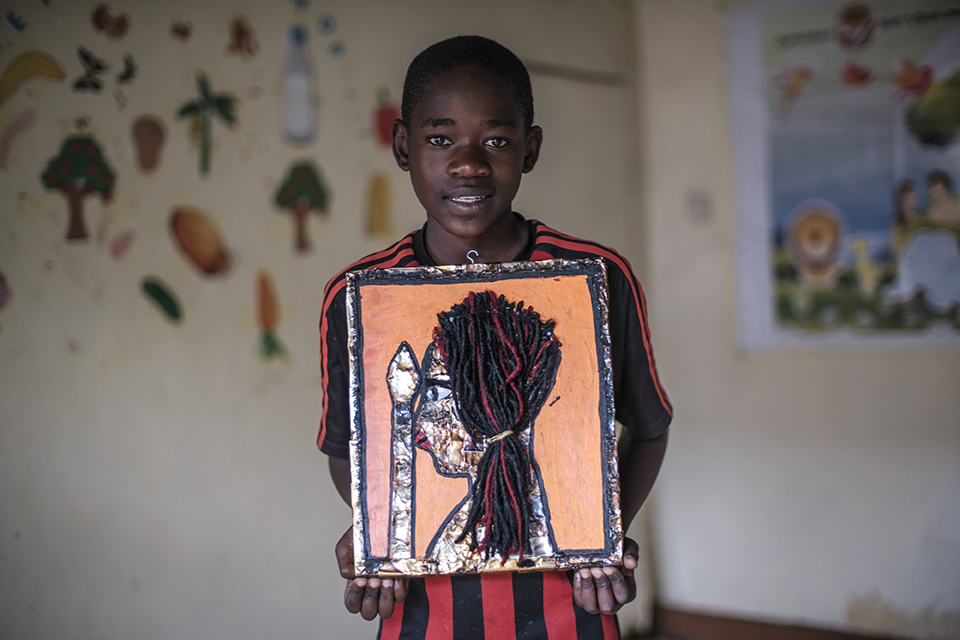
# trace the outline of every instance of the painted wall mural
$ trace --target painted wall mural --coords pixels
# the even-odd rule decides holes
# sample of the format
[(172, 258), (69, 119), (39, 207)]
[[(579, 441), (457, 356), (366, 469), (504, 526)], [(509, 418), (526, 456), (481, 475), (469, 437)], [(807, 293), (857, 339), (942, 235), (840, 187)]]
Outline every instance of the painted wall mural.
[[(142, 305), (145, 298), (170, 323), (183, 323), (185, 297), (196, 294), (175, 275), (183, 260), (195, 274), (234, 286), (224, 277), (238, 269), (238, 251), (271, 266), (254, 273), (260, 358), (289, 364), (287, 349), (279, 337), (280, 300), (274, 274), (286, 273), (278, 259), (324, 258), (312, 252), (311, 221), (329, 217), (332, 190), (320, 164), (332, 151), (349, 162), (366, 162), (367, 179), (355, 178), (349, 192), (358, 234), (388, 238), (394, 232), (390, 178), (386, 172), (369, 166), (371, 136), (384, 150), (398, 109), (385, 85), (367, 88), (350, 67), (342, 66), (349, 46), (336, 15), (310, 3), (295, 3), (273, 16), (226, 4), (216, 25), (188, 10), (140, 19), (134, 7), (96, 2), (78, 16), (59, 11), (10, 13), (17, 29), (42, 27), (52, 37), (3, 44), (0, 59), (0, 179), (11, 181), (9, 208), (21, 211), (24, 225), (47, 219), (65, 228), (51, 237), (53, 252), (68, 250), (79, 265), (99, 254), (108, 256), (110, 269), (134, 270), (140, 293), (131, 304)], [(344, 108), (354, 113), (351, 125), (320, 139), (319, 116), (321, 105), (344, 120)], [(269, 230), (268, 207), (291, 217), (292, 241), (275, 239)], [(230, 181), (236, 193), (212, 193), (209, 186), (215, 154), (226, 168), (216, 179)], [(163, 50), (163, 64), (157, 64), (158, 53), (147, 33), (175, 41)], [(250, 102), (251, 123), (240, 121), (240, 87)], [(2, 298), (5, 305), (14, 275), (3, 264)], [(37, 283), (55, 279), (57, 260), (50, 259)], [(287, 33), (288, 39), (262, 41), (257, 35), (269, 25), (272, 33)], [(362, 94), (379, 96), (373, 112), (356, 100)], [(106, 286), (94, 272), (76, 277), (91, 279), (99, 292)], [(237, 137), (218, 139), (220, 125), (237, 131)], [(99, 196), (107, 208), (90, 210), (90, 196)], [(277, 163), (288, 168), (279, 181), (270, 178)], [(362, 121), (371, 124), (362, 140), (355, 135)], [(183, 81), (192, 81), (196, 93), (183, 95)], [(321, 81), (330, 84), (329, 95), (320, 96)], [(171, 121), (186, 137), (171, 136)], [(226, 237), (242, 240), (243, 246), (229, 246)], [(207, 204), (221, 200), (234, 202), (231, 207)], [(18, 177), (28, 164), (29, 181)], [(258, 243), (250, 243), (255, 228)]]
[(163, 315), (167, 319), (173, 323), (179, 323), (182, 319), (182, 309), (178, 299), (174, 292), (159, 278), (155, 276), (145, 276), (141, 282), (141, 290), (144, 295)]
[(960, 203), (956, 186), (960, 176), (960, 3), (924, 1), (798, 3), (788, 8), (768, 1), (732, 12), (728, 26), (733, 86), (741, 304), (741, 344), (748, 348), (826, 344), (960, 346)]
[(61, 145), (59, 153), (51, 158), (41, 176), (42, 185), (47, 189), (60, 191), (69, 204), (69, 222), (66, 240), (85, 240), (88, 234), (84, 216), (84, 199), (93, 194), (99, 194), (105, 203), (112, 199), (116, 182), (116, 176), (103, 153), (100, 144), (89, 134), (78, 134), (67, 137)]
[(231, 265), (231, 256), (218, 225), (207, 213), (197, 208), (186, 206), (181, 206), (174, 209), (170, 218), (170, 228), (176, 244), (187, 261), (206, 276), (218, 276), (228, 272)]
[(36, 76), (44, 77), (53, 80), (64, 80), (65, 74), (59, 63), (48, 54), (36, 51), (30, 51), (19, 56), (8, 66), (0, 80), (0, 105), (8, 99), (28, 80)]
[(236, 113), (237, 98), (230, 93), (214, 93), (211, 87), (207, 75), (202, 71), (196, 74), (197, 98), (182, 104), (177, 113), (177, 119), (189, 118), (190, 122), (190, 133), (198, 142), (200, 149), (200, 175), (205, 177), (210, 171), (210, 157), (212, 146), (212, 132), (213, 122), (218, 119), (231, 128), (237, 124)]
[(393, 232), (393, 227), (391, 219), (391, 194), (389, 177), (385, 173), (379, 172), (372, 175), (369, 180), (367, 198), (367, 213), (366, 226), (367, 234), (371, 236), (390, 236)]
[(275, 286), (269, 272), (262, 270), (257, 274), (257, 305), (258, 323), (260, 331), (260, 355), (265, 360), (269, 360), (286, 357), (288, 353), (276, 333), (280, 320), (280, 305)]
[(289, 29), (290, 48), (285, 67), (285, 101), (283, 115), (283, 134), (287, 141), (301, 144), (310, 142), (316, 136), (317, 118), (314, 103), (317, 86), (315, 74), (310, 59), (310, 54), (307, 48), (307, 30), (301, 25), (295, 25)]
[(313, 161), (305, 160), (294, 163), (288, 170), (286, 179), (282, 182), (274, 197), (274, 203), (283, 210), (289, 210), (293, 217), (295, 233), (294, 246), (298, 253), (306, 253), (312, 246), (308, 226), (308, 217), (311, 212), (323, 217), (327, 216), (328, 192), (320, 171)]
[(374, 112), (373, 120), (373, 124), (376, 134), (375, 138), (381, 147), (390, 148), (392, 144), (392, 130), (393, 122), (401, 117), (400, 109), (398, 105), (391, 101), (388, 87), (380, 87), (377, 92), (377, 106)]
[(14, 141), (18, 136), (31, 128), (36, 121), (36, 111), (32, 109), (27, 109), (21, 112), (8, 123), (0, 134), (0, 169), (6, 170), (10, 148)]
[(131, 135), (135, 150), (138, 170), (147, 173), (154, 171), (159, 165), (164, 144), (166, 139), (166, 130), (162, 120), (157, 115), (145, 114), (134, 120), (131, 131)]

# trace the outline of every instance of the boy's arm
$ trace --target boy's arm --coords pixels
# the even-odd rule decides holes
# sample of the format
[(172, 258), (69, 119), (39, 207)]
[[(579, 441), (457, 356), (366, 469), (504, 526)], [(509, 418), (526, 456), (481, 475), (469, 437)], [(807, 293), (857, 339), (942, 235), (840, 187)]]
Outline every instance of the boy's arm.
[(627, 429), (623, 429), (618, 442), (618, 458), (621, 488), (621, 514), (623, 531), (626, 532), (648, 495), (657, 476), (666, 451), (668, 436), (668, 430), (649, 440), (643, 440), (632, 437)]
[[(378, 616), (387, 619), (394, 613), (395, 603), (403, 602), (407, 594), (408, 579), (355, 578), (353, 543), (353, 529), (351, 525), (341, 537), (336, 546), (336, 555), (341, 576), (347, 580), (344, 596), (344, 603), (348, 611), (355, 614), (360, 613), (365, 620), (372, 620)], [(329, 461), (329, 469), (336, 488), (342, 499), (349, 505), (351, 505), (349, 459), (330, 456)]]
[[(649, 440), (634, 439), (627, 429), (623, 429), (618, 443), (618, 460), (621, 488), (621, 513), (623, 530), (626, 532), (650, 491), (658, 473), (665, 453), (668, 437), (668, 430)], [(574, 575), (574, 601), (589, 613), (615, 614), (623, 605), (635, 599), (637, 590), (634, 572), (638, 565), (639, 548), (635, 540), (624, 537), (624, 562), (622, 568), (612, 567), (581, 569)]]

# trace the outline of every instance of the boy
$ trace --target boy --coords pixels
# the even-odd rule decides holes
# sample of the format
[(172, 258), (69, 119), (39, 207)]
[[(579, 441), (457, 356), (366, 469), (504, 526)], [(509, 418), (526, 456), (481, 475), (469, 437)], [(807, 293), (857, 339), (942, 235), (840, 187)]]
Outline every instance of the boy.
[[(672, 409), (658, 381), (647, 331), (643, 295), (626, 261), (615, 252), (594, 243), (567, 236), (511, 211), (522, 175), (534, 169), (542, 142), (542, 130), (533, 124), (533, 103), (528, 71), (515, 55), (495, 42), (474, 35), (442, 41), (422, 51), (409, 66), (403, 91), (402, 118), (393, 123), (393, 153), (400, 168), (410, 173), (413, 187), (428, 216), (425, 225), (389, 248), (358, 261), (333, 278), (326, 287), (320, 326), (324, 404), (317, 446), (330, 456), (330, 471), (341, 497), (350, 504), (348, 449), (349, 426), (344, 273), (348, 270), (408, 266), (602, 257), (607, 264), (616, 417), (625, 427), (618, 446), (623, 526), (625, 532), (653, 484), (662, 461)], [(347, 579), (345, 606), (369, 620), (381, 616), (380, 638), (547, 638), (551, 640), (619, 637), (613, 613), (636, 596), (634, 574), (639, 549), (633, 540), (625, 540), (623, 568), (606, 567), (567, 572), (445, 576), (397, 580), (354, 578), (351, 528), (336, 545), (341, 574)]]

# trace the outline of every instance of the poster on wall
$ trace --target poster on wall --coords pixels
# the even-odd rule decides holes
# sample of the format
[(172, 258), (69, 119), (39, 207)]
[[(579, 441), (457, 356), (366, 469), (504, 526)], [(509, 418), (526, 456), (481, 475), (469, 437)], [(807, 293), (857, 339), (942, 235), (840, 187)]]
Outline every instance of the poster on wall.
[(852, 345), (910, 347), (960, 347), (960, 3), (956, 1), (879, 0), (863, 2), (774, 0), (732, 10), (727, 18), (733, 123), (740, 329), (740, 347), (749, 350), (802, 346)]

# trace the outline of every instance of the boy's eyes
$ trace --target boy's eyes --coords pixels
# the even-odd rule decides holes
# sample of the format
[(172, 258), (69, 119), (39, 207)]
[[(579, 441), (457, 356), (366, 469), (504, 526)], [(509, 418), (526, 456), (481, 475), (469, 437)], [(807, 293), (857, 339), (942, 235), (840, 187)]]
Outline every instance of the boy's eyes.
[[(435, 134), (437, 135), (431, 135), (426, 138), (426, 141), (429, 145), (437, 147), (448, 146), (454, 143), (449, 138), (443, 135)], [(496, 149), (504, 148), (509, 145), (509, 139), (502, 137), (491, 137), (484, 141), (485, 146)]]

